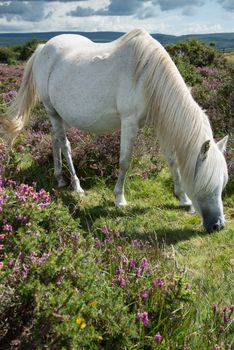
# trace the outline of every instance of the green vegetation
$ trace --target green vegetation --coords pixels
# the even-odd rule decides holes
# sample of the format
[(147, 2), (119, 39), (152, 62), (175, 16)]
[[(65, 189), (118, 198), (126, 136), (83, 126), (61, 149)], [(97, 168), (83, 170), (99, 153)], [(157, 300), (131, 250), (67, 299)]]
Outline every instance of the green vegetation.
[[(234, 345), (234, 301), (233, 282), (234, 262), (233, 258), (234, 244), (234, 176), (232, 138), (227, 154), (231, 180), (224, 192), (224, 202), (227, 225), (224, 230), (209, 235), (202, 230), (200, 218), (178, 208), (178, 201), (173, 195), (173, 183), (150, 130), (141, 131), (137, 140), (133, 162), (126, 185), (126, 196), (130, 205), (125, 209), (115, 208), (113, 192), (118, 160), (119, 133), (101, 138), (76, 130), (69, 131), (76, 168), (87, 195), (82, 199), (68, 188), (58, 191), (53, 175), (50, 127), (42, 105), (37, 105), (30, 126), (19, 136), (11, 152), (2, 144), (0, 148), (0, 226), (0, 348), (4, 349), (136, 349), (231, 350)], [(193, 93), (209, 106), (216, 137), (221, 137), (225, 132), (232, 133), (233, 67), (224, 61), (219, 65), (213, 64), (197, 67), (187, 52), (180, 60), (182, 73), (186, 72), (188, 85), (194, 82)], [(1, 107), (3, 111), (19, 84), (22, 67), (1, 65), (2, 79), (0, 89)], [(189, 65), (194, 69), (190, 79), (186, 70)], [(175, 49), (175, 55), (181, 55)]]
[(17, 45), (6, 47), (0, 47), (0, 61), (1, 63), (14, 64), (27, 60), (32, 54), (35, 50), (40, 41), (36, 39), (30, 39), (32, 40), (28, 41), (22, 45)]

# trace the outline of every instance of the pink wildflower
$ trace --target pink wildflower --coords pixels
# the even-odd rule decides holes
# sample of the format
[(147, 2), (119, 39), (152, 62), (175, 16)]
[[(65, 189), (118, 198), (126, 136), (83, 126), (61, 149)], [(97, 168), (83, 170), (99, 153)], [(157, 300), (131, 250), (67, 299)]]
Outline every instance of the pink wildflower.
[(161, 334), (158, 332), (157, 332), (154, 337), (155, 341), (157, 342), (161, 342), (162, 338)]

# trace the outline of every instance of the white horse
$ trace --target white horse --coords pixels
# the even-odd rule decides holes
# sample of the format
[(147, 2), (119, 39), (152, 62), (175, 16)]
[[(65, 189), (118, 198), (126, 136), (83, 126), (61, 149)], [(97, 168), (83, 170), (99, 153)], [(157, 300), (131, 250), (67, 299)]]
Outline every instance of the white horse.
[(70, 145), (65, 130), (67, 126), (74, 127), (99, 134), (121, 128), (121, 142), (118, 180), (114, 190), (117, 206), (126, 206), (124, 191), (125, 176), (131, 161), (133, 145), (139, 128), (147, 124), (152, 125), (157, 134), (162, 149), (167, 156), (175, 183), (175, 192), (182, 206), (192, 204), (202, 217), (204, 227), (209, 231), (218, 230), (224, 227), (225, 223), (221, 193), (228, 180), (226, 161), (223, 155), (227, 141), (227, 137), (217, 143), (214, 141), (210, 124), (205, 113), (193, 99), (188, 88), (170, 57), (163, 47), (144, 30), (137, 29), (110, 43), (95, 43), (84, 37), (77, 35), (60, 35), (39, 46), (26, 65), (23, 80), (18, 94), (9, 111), (9, 115), (1, 120), (2, 133), (14, 136), (22, 129), (29, 117), (30, 111), (37, 97), (43, 102), (52, 124), (52, 132), (54, 163), (54, 172), (60, 186), (65, 185), (62, 173), (61, 151), (67, 161), (74, 191), (84, 194), (72, 162)]

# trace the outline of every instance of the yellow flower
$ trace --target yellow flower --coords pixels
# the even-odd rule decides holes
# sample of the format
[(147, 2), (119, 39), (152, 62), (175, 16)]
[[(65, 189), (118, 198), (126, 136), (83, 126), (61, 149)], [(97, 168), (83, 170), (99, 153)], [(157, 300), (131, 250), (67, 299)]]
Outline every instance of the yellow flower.
[(83, 323), (80, 325), (80, 329), (84, 329), (87, 325), (86, 323)]
[(99, 339), (97, 340), (103, 340), (103, 337), (101, 336), (96, 337)]
[(77, 317), (76, 322), (76, 324), (80, 326), (82, 323), (83, 319), (81, 317)]
[(98, 301), (94, 300), (90, 302), (90, 304), (92, 307), (96, 307), (97, 303), (97, 302)]

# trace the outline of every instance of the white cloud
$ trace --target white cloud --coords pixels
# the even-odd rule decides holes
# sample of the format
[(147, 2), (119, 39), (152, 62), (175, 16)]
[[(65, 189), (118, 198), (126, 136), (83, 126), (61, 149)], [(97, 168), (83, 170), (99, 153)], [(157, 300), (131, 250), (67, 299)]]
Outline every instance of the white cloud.
[[(5, 11), (9, 10), (7, 15), (0, 11), (0, 24), (1, 32), (17, 32), (60, 31), (122, 31), (124, 32), (136, 27), (142, 27), (152, 33), (161, 33), (178, 35), (182, 34), (195, 33), (224, 32), (233, 31), (233, 22), (234, 12), (222, 10), (225, 7), (230, 7), (234, 0), (196, 0), (192, 1), (184, 0), (89, 0), (71, 1), (67, 0), (57, 1), (48, 0), (50, 1), (13, 1), (21, 4), (21, 9), (26, 3), (30, 4), (27, 8), (26, 12), (18, 10), (18, 15), (15, 14), (17, 8), (15, 8), (11, 5), (11, 13), (9, 8), (4, 7)], [(82, 16), (74, 16), (77, 12), (73, 12), (73, 16), (67, 14), (77, 10), (77, 6), (82, 12)], [(105, 15), (97, 16), (97, 13), (102, 13), (106, 11)], [(41, 9), (35, 14), (32, 9)], [(113, 14), (112, 16), (107, 16), (107, 11)], [(30, 16), (35, 16), (34, 20), (30, 21)], [(5, 5), (13, 2), (7, 1)], [(88, 13), (91, 16), (83, 16)], [(4, 3), (0, 0), (0, 5)]]

